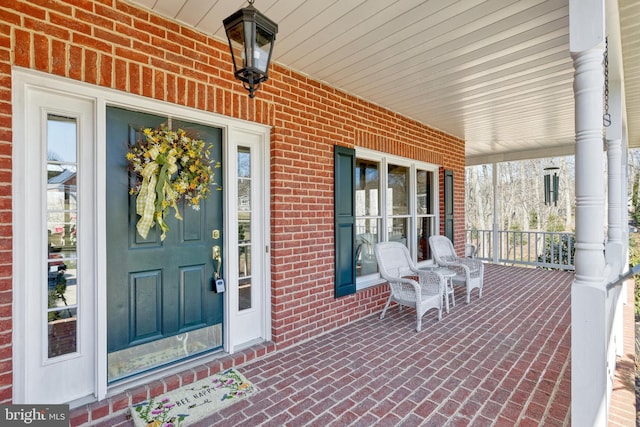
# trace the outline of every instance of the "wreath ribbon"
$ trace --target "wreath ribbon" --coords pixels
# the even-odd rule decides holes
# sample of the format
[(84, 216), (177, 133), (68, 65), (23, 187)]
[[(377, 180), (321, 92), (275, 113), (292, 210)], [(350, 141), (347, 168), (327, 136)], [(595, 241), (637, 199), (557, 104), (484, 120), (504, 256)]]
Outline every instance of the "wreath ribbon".
[(172, 189), (169, 180), (170, 176), (177, 172), (177, 166), (175, 162), (175, 158), (170, 158), (167, 163), (164, 163), (158, 173), (159, 164), (155, 161), (150, 163), (145, 166), (141, 173), (143, 179), (136, 202), (136, 213), (141, 217), (136, 225), (139, 234), (146, 239), (150, 228), (157, 222), (162, 231), (161, 238), (162, 242), (166, 237), (166, 234), (170, 229), (164, 221), (164, 214), (166, 209), (165, 204), (174, 208), (176, 218), (182, 220), (176, 201), (179, 194)]
[(145, 166), (141, 173), (143, 179), (136, 202), (136, 212), (140, 217), (137, 223), (136, 227), (140, 236), (146, 239), (149, 230), (154, 224), (155, 205), (156, 193), (149, 190), (156, 186), (157, 178), (155, 173), (158, 167), (158, 163), (152, 162)]

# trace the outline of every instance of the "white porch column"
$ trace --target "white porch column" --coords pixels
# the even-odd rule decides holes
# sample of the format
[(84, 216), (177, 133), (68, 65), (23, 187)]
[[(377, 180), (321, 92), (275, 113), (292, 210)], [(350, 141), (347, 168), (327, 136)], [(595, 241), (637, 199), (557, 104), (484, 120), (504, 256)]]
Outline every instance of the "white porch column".
[[(611, 120), (610, 126), (605, 128), (605, 132), (608, 150), (609, 179), (608, 242), (606, 260), (613, 267), (612, 275), (616, 276), (627, 271), (628, 259), (628, 212), (627, 205), (628, 187), (628, 144), (626, 132), (626, 118), (622, 86), (623, 76), (623, 68), (620, 22), (620, 12), (618, 2), (606, 0), (605, 7), (605, 21), (608, 44), (607, 64), (608, 96), (606, 103)], [(622, 295), (625, 300), (627, 295), (623, 290)]]
[[(608, 86), (608, 105), (611, 118), (611, 125), (605, 129), (607, 153), (608, 187), (607, 197), (608, 201), (607, 230), (607, 240), (605, 252), (606, 263), (609, 268), (605, 282), (609, 283), (616, 279), (625, 269), (625, 263), (623, 239), (623, 201), (626, 210), (626, 195), (623, 200), (623, 172), (622, 139), (621, 95), (619, 82), (609, 81)], [(607, 357), (609, 369), (609, 382), (607, 390), (607, 404), (609, 406), (613, 384), (616, 361), (616, 356), (623, 355), (624, 347), (623, 301), (621, 296), (627, 294), (619, 288), (608, 291), (607, 297), (615, 301), (612, 329), (608, 342), (609, 349)], [(606, 305), (611, 307), (611, 303)]]
[(620, 245), (620, 252), (616, 253), (617, 260), (621, 260), (622, 238), (623, 233), (622, 226), (622, 212), (623, 204), (621, 199), (622, 189), (622, 182), (623, 176), (621, 139), (607, 139), (608, 190), (608, 226), (607, 239), (608, 243), (615, 243)]
[[(627, 222), (625, 213), (627, 208), (626, 199), (626, 187), (623, 182), (626, 175), (626, 156), (623, 156), (622, 143), (622, 100), (620, 82), (610, 78), (616, 75), (612, 71), (612, 65), (610, 61), (609, 70), (610, 80), (608, 84), (608, 98), (607, 102), (611, 119), (611, 125), (605, 128), (607, 151), (608, 179), (608, 226), (607, 241), (605, 253), (607, 264), (610, 268), (607, 279), (607, 283), (614, 280), (627, 269), (626, 246), (623, 239), (629, 235), (624, 231)], [(623, 307), (626, 297), (626, 285), (622, 285), (622, 289), (614, 289), (608, 292), (608, 298), (615, 298), (615, 313), (613, 320), (612, 335), (609, 340), (609, 345), (613, 347), (614, 352), (610, 350), (608, 356), (609, 366), (615, 365), (615, 357), (624, 355), (624, 330)], [(613, 383), (613, 368), (609, 373), (611, 386)]]
[[(606, 130), (608, 177), (608, 243), (614, 243), (616, 246), (612, 254), (607, 253), (607, 261), (620, 263), (622, 259), (623, 237), (623, 208), (626, 208), (626, 197), (623, 192), (623, 171), (624, 173), (622, 150), (622, 108), (620, 82), (616, 81), (609, 81), (609, 97), (608, 102), (611, 119), (611, 125)], [(614, 272), (616, 276), (623, 272), (619, 269)]]
[(572, 286), (571, 303), (571, 361), (572, 367), (571, 406), (572, 426), (606, 426), (608, 411), (606, 400), (607, 389), (606, 354), (606, 306), (604, 239), (604, 185), (602, 117), (603, 113), (602, 100), (604, 78), (602, 65), (604, 48), (604, 0), (570, 0), (570, 48), (575, 70), (574, 82), (576, 147), (576, 233), (575, 278)]
[(494, 162), (492, 166), (492, 173), (493, 195), (493, 231), (492, 235), (493, 255), (493, 263), (497, 264), (500, 256), (499, 221), (499, 202), (498, 179), (498, 163)]

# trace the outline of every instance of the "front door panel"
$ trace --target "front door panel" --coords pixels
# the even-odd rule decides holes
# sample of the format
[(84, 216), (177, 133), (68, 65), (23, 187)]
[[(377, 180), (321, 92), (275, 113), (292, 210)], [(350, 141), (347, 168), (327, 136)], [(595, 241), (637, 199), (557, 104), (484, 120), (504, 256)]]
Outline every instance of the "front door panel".
[[(143, 128), (155, 128), (169, 123), (166, 117), (110, 107), (107, 111), (107, 285), (108, 380), (112, 381), (222, 346), (223, 294), (214, 292), (212, 281), (216, 264), (212, 258), (212, 246), (222, 246), (222, 193), (215, 184), (210, 195), (196, 211), (185, 203), (178, 204), (183, 221), (174, 218), (173, 211), (164, 219), (170, 230), (162, 242), (158, 225), (152, 227), (146, 239), (137, 234), (136, 225), (139, 218), (135, 211), (136, 196), (129, 196), (129, 188), (136, 182), (128, 169), (127, 153), (129, 144), (135, 144)], [(193, 123), (174, 121), (169, 121), (172, 129), (184, 129), (190, 137), (202, 139), (213, 144), (212, 160), (221, 160), (221, 130)], [(213, 169), (218, 183), (221, 178), (221, 169)]]

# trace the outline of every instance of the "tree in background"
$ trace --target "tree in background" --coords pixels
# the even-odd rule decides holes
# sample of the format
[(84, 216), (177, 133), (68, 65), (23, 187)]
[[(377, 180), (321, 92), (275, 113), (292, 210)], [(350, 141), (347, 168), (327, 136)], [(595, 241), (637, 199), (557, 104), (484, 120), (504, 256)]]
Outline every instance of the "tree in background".
[[(504, 230), (512, 230), (529, 231), (533, 230), (550, 231), (572, 231), (574, 225), (575, 197), (574, 179), (575, 171), (573, 156), (550, 159), (536, 159), (513, 162), (505, 162), (494, 165), (480, 165), (466, 168), (465, 202), (466, 206), (466, 230), (491, 230), (493, 222), (493, 188), (492, 181), (493, 167), (497, 167), (497, 184), (499, 229)], [(543, 170), (551, 163), (559, 167), (560, 189), (557, 206), (545, 206), (543, 190)]]
[[(499, 230), (574, 232), (575, 196), (575, 165), (573, 156), (556, 158), (524, 160), (517, 162), (507, 162), (467, 167), (465, 191), (466, 201), (466, 230), (493, 230), (493, 168), (497, 167), (498, 218), (500, 219)], [(628, 195), (629, 219), (636, 225), (640, 225), (640, 149), (628, 150)], [(543, 184), (543, 169), (551, 164), (559, 167), (560, 188), (557, 206), (548, 206), (544, 204)], [(567, 241), (549, 243), (573, 248), (573, 242)], [(606, 168), (606, 154), (603, 154), (603, 161)]]

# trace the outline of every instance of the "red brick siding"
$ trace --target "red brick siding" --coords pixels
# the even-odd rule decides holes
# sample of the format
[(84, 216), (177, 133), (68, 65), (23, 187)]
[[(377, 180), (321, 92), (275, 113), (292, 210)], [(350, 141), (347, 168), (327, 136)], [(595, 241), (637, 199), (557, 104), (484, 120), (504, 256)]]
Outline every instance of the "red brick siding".
[(15, 65), (144, 96), (272, 126), (271, 159), (271, 237), (273, 341), (281, 348), (379, 311), (385, 299), (385, 288), (377, 287), (335, 300), (333, 290), (334, 263), (333, 200), (333, 144), (363, 147), (440, 165), (455, 172), (456, 245), (462, 244), (464, 219), (464, 141), (342, 92), (275, 64), (267, 81), (252, 100), (233, 77), (230, 56), (223, 42), (118, 0), (101, 1), (79, 0), (14, 0), (0, 6), (0, 219), (0, 226), (0, 404), (11, 400), (12, 258), (11, 189), (11, 66)]

